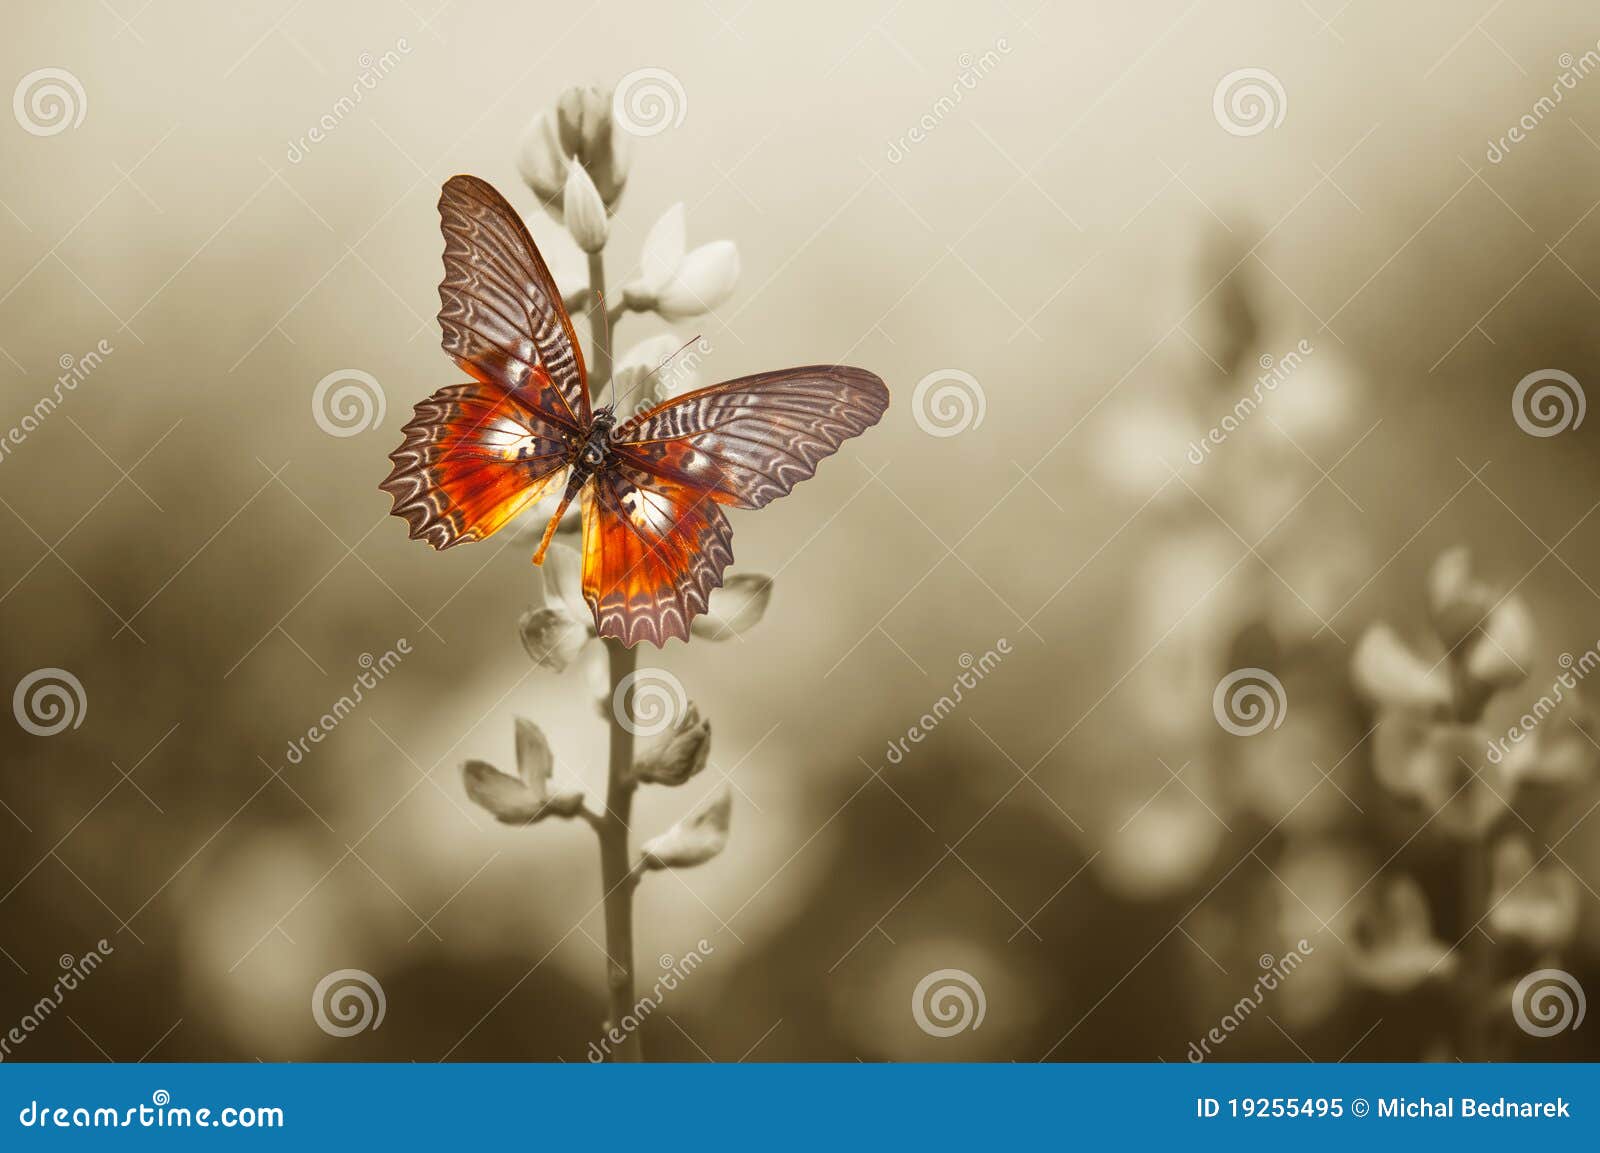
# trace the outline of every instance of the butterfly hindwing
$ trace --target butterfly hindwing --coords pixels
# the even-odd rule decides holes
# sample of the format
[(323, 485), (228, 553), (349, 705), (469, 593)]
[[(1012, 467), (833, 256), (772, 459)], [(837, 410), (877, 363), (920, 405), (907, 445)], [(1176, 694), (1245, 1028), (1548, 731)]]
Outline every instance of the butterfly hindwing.
[(660, 479), (624, 463), (601, 470), (584, 489), (583, 593), (593, 611), (599, 636), (616, 638), (629, 647), (643, 639), (661, 647), (671, 636), (688, 640), (690, 622), (707, 609), (712, 590), (722, 585), (723, 572), (732, 559), (732, 530), (720, 507), (702, 490)]
[(444, 184), (439, 203), (443, 236), (445, 275), (440, 285), (442, 345), (461, 367), (478, 380), (526, 392), (531, 402), (553, 421), (581, 431), (589, 422), (591, 413), (582, 354), (559, 290), (519, 216), (491, 185), (475, 177), (457, 175)]
[(406, 519), (412, 539), (423, 539), (437, 549), (487, 538), (543, 495), (559, 487), (567, 474), (570, 435), (533, 404), (538, 389), (509, 392), (496, 385), (473, 381), (443, 388), (416, 406), (414, 418), (404, 427), (405, 441), (389, 456), (395, 467), (380, 487), (394, 498), (393, 513)]
[(867, 371), (846, 366), (811, 366), (758, 374), (687, 393), (625, 422), (614, 432), (614, 451), (628, 462), (666, 480), (706, 492), (716, 503), (760, 509), (815, 473), (818, 463), (880, 419), (888, 404), (888, 392), (881, 379)]

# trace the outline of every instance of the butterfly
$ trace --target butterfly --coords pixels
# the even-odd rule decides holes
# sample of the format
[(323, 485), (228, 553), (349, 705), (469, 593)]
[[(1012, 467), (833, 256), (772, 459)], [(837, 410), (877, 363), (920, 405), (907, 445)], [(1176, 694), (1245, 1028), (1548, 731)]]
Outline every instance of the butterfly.
[(583, 355), (559, 290), (520, 217), (492, 186), (477, 177), (457, 175), (444, 184), (438, 207), (445, 244), (440, 320), (443, 348), (471, 380), (443, 388), (417, 405), (381, 489), (393, 497), (393, 513), (408, 522), (409, 536), (441, 549), (488, 538), (544, 496), (562, 494), (533, 559), (539, 565), (570, 502), (579, 499), (582, 512), (582, 590), (599, 634), (631, 647), (643, 639), (661, 647), (672, 636), (688, 640), (690, 621), (704, 612), (732, 557), (732, 532), (722, 506), (756, 509), (787, 493), (847, 440), (877, 423), (888, 407), (889, 393), (881, 378), (860, 368), (827, 364), (761, 373), (692, 391), (623, 418), (609, 405), (592, 409)]

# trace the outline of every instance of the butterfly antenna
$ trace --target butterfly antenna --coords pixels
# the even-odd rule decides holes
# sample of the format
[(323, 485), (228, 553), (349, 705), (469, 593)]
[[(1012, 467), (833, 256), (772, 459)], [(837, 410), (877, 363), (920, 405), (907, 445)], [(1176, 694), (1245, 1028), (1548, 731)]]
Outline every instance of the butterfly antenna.
[(599, 309), (600, 333), (604, 348), (608, 350), (608, 359), (610, 363), (606, 366), (609, 380), (614, 386), (615, 351), (612, 347), (609, 328), (609, 316), (608, 305), (602, 290), (596, 290), (595, 295), (595, 307)]
[(621, 401), (637, 387), (654, 377), (675, 360), (689, 347), (697, 343), (703, 338), (698, 334), (685, 343), (648, 373), (642, 377), (629, 388), (628, 392), (617, 398), (615, 404), (616, 411), (621, 414)]

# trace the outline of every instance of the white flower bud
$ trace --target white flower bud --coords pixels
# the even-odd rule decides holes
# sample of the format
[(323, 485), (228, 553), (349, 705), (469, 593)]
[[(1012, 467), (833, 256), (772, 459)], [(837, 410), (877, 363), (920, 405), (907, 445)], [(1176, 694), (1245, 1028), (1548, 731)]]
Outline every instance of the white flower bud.
[(563, 197), (563, 210), (566, 227), (579, 247), (589, 254), (597, 253), (604, 247), (608, 238), (609, 226), (605, 205), (590, 176), (581, 164), (573, 163), (569, 165)]

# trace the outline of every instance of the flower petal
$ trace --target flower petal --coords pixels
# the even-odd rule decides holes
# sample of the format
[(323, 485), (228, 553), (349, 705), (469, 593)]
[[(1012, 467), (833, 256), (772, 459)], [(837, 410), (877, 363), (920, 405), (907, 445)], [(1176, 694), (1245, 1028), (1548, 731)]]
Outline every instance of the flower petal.
[(579, 621), (574, 620), (566, 610), (546, 607), (525, 612), (519, 622), (519, 634), (524, 647), (531, 659), (538, 665), (556, 673), (564, 672), (581, 651), (593, 634)]
[(605, 246), (609, 233), (609, 224), (605, 205), (591, 177), (581, 164), (574, 163), (569, 166), (563, 197), (563, 210), (566, 227), (579, 247), (589, 254), (597, 253)]
[(549, 212), (559, 220), (561, 216), (561, 195), (566, 181), (567, 157), (560, 144), (556, 117), (548, 110), (536, 116), (524, 131), (517, 150), (516, 163), (522, 177)]
[(1483, 622), (1494, 602), (1493, 594), (1487, 585), (1475, 579), (1472, 570), (1469, 551), (1464, 546), (1448, 549), (1438, 557), (1430, 571), (1428, 579), (1428, 597), (1429, 611), (1436, 631), (1443, 643), (1452, 649)]
[(574, 621), (587, 628), (590, 635), (594, 634), (593, 615), (582, 593), (582, 555), (575, 549), (562, 543), (553, 543), (547, 552), (543, 566), (545, 585), (546, 605), (562, 610)]
[(670, 321), (701, 314), (717, 307), (730, 297), (736, 285), (740, 270), (740, 262), (737, 248), (732, 241), (722, 240), (700, 246), (684, 258), (677, 271), (658, 292), (656, 307), (658, 314)]
[(692, 622), (690, 630), (693, 635), (709, 640), (727, 640), (742, 634), (760, 621), (769, 605), (774, 579), (764, 574), (739, 574), (729, 579), (726, 584), (711, 594), (707, 611)]
[(675, 786), (681, 785), (701, 771), (708, 761), (710, 745), (710, 725), (691, 702), (672, 729), (636, 758), (633, 773), (637, 781)]
[(505, 824), (530, 824), (548, 816), (572, 817), (582, 807), (582, 792), (567, 792), (548, 797), (542, 790), (534, 789), (483, 761), (469, 760), (462, 765), (464, 785), (469, 798)]
[(651, 228), (644, 241), (640, 256), (641, 280), (650, 291), (658, 291), (674, 274), (683, 261), (686, 250), (686, 230), (684, 206), (681, 201), (667, 209)]
[(1449, 707), (1452, 689), (1443, 665), (1430, 668), (1387, 624), (1380, 623), (1371, 627), (1362, 637), (1352, 658), (1352, 674), (1358, 688), (1379, 703), (1393, 707), (1423, 710)]
[[(682, 342), (672, 333), (664, 333), (645, 339), (634, 345), (616, 361), (613, 371), (613, 395), (618, 398), (627, 397), (633, 400), (635, 411), (646, 409), (667, 398), (658, 387), (666, 374), (658, 371), (682, 346)], [(643, 382), (652, 375), (656, 374), (650, 385), (642, 388)]]
[(1483, 625), (1482, 634), (1472, 644), (1467, 662), (1467, 672), (1482, 683), (1499, 688), (1514, 687), (1527, 678), (1526, 665), (1531, 662), (1536, 632), (1532, 614), (1523, 600), (1515, 596), (1506, 596), (1490, 613)]
[(727, 843), (731, 812), (731, 788), (726, 783), (709, 803), (662, 834), (645, 843), (642, 850), (644, 864), (647, 869), (684, 868), (703, 863), (717, 856)]

